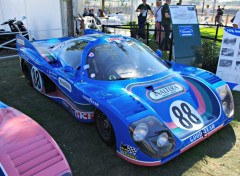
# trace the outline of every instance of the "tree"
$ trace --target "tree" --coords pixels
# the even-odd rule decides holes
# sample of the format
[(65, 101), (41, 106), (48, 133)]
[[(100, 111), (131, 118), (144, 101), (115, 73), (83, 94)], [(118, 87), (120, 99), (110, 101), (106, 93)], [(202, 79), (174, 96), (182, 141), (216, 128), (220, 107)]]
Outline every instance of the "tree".
[(68, 36), (74, 36), (74, 29), (73, 14), (73, 1), (71, 0), (65, 0), (67, 4), (67, 20), (68, 32)]
[(104, 9), (105, 1), (106, 0), (102, 0), (102, 11)]

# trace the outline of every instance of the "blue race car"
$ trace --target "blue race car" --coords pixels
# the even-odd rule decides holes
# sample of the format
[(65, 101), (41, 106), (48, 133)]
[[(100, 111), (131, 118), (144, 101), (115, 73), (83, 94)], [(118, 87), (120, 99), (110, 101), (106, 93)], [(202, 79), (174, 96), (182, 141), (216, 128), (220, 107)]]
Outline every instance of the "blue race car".
[(204, 70), (162, 60), (159, 56), (161, 51), (154, 52), (144, 44), (134, 39), (119, 35), (94, 34), (75, 38), (65, 38), (42, 40), (31, 42), (18, 34), (17, 39), (17, 44), (22, 71), (29, 85), (34, 87), (38, 91), (56, 101), (68, 110), (79, 122), (95, 122), (97, 131), (102, 140), (108, 145), (116, 147), (117, 154), (124, 159), (135, 164), (147, 166), (153, 166), (162, 164), (182, 153), (211, 135), (228, 124), (233, 120), (234, 108), (233, 97), (228, 85), (218, 77), (211, 73)]

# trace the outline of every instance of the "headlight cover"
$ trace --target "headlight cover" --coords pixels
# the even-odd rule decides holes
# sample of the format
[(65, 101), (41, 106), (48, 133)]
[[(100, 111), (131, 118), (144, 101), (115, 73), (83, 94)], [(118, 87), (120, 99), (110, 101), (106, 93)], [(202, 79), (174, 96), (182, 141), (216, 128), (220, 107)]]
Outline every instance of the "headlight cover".
[(222, 105), (225, 115), (230, 118), (231, 117), (234, 115), (234, 104), (233, 97), (228, 85), (226, 83), (225, 85), (218, 87), (216, 90), (222, 102)]
[(176, 144), (173, 136), (169, 130), (155, 117), (153, 116), (149, 116), (138, 121), (134, 122), (130, 125), (130, 134), (132, 138), (135, 143), (139, 148), (139, 149), (147, 155), (153, 158), (163, 158), (171, 154), (174, 150)]

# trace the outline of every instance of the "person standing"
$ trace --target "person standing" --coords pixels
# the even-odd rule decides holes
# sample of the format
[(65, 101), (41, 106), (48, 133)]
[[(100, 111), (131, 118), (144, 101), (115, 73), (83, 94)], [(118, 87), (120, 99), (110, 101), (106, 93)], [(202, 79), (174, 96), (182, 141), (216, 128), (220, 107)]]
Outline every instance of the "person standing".
[(144, 31), (144, 27), (147, 17), (148, 10), (149, 12), (150, 10), (153, 15), (153, 12), (148, 4), (146, 4), (146, 0), (142, 0), (142, 4), (141, 4), (137, 7), (136, 12), (140, 12), (140, 14), (138, 16), (138, 26), (139, 26), (137, 38), (140, 37), (144, 39), (145, 37)]
[(163, 40), (161, 41), (160, 48), (162, 50), (169, 50), (170, 48), (169, 49), (170, 39), (169, 41), (170, 31), (171, 22), (170, 13), (169, 4), (171, 4), (171, 0), (166, 0), (166, 2), (163, 6), (161, 10), (162, 12), (162, 25), (164, 29), (165, 34)]
[(218, 5), (217, 14), (216, 12), (215, 20), (215, 24), (216, 26), (218, 22), (219, 25), (223, 25), (221, 21), (222, 17), (221, 16), (223, 15), (223, 11), (220, 7), (220, 5)]
[(208, 24), (208, 22), (210, 18), (210, 10), (209, 5), (207, 5), (205, 11), (204, 16), (205, 14), (205, 20), (204, 24)]
[(84, 17), (89, 15), (88, 11), (85, 7), (84, 10), (84, 12), (82, 16)]
[(161, 41), (159, 41), (161, 33), (160, 31), (161, 27), (162, 15), (161, 11), (162, 7), (162, 1), (157, 1), (157, 4), (155, 8), (154, 9), (155, 22), (156, 36), (156, 42), (158, 43)]
[(240, 30), (240, 9), (235, 16), (234, 20), (233, 21), (233, 28), (239, 28)]

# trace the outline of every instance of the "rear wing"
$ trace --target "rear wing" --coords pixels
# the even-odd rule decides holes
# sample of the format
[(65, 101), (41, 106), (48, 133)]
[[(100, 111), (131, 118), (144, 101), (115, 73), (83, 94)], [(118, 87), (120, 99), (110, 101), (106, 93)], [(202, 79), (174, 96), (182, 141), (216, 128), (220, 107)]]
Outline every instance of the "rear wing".
[(33, 50), (37, 52), (39, 52), (37, 50), (28, 39), (27, 40), (24, 36), (17, 34), (16, 37), (16, 46), (19, 51), (21, 48), (28, 48)]
[(19, 54), (21, 54), (20, 50), (27, 49), (27, 50), (29, 49), (40, 58), (44, 58), (45, 61), (49, 63), (53, 63), (54, 62), (58, 60), (53, 56), (52, 52), (52, 48), (57, 45), (67, 40), (72, 39), (70, 38), (64, 37), (66, 38), (57, 38), (41, 40), (38, 40), (31, 42), (21, 35), (16, 35), (16, 45), (19, 52)]

